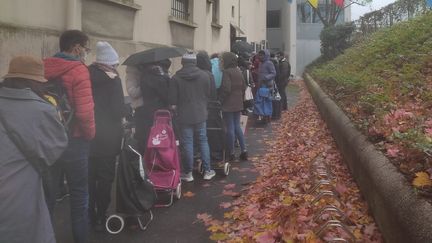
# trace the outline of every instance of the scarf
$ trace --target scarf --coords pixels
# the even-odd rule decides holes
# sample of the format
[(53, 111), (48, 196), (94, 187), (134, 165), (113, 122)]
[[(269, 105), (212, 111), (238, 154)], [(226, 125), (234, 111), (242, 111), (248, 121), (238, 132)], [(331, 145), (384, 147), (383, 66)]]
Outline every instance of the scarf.
[(116, 69), (112, 66), (100, 63), (96, 63), (95, 61), (94, 65), (95, 65), (101, 70), (105, 72), (109, 78), (113, 79), (117, 77), (118, 75), (118, 73)]

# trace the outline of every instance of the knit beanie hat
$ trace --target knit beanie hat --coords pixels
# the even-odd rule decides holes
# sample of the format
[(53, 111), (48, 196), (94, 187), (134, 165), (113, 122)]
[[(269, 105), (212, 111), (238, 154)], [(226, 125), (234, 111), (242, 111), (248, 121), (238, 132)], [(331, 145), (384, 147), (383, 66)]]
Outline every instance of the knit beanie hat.
[(193, 53), (185, 53), (182, 57), (182, 61), (180, 62), (184, 65), (185, 64), (191, 63), (192, 64), (196, 64), (197, 62), (197, 58), (195, 54)]
[(96, 63), (99, 63), (109, 65), (114, 65), (119, 63), (119, 57), (117, 53), (111, 45), (107, 42), (103, 41), (98, 41), (96, 47)]

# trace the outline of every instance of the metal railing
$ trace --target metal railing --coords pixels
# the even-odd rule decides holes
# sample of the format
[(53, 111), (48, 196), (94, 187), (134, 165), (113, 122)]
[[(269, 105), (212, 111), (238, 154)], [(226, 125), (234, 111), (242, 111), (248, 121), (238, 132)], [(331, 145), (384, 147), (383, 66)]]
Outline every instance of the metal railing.
[[(314, 211), (313, 221), (319, 226), (314, 231), (315, 235), (323, 239), (329, 231), (333, 231), (331, 238), (325, 240), (328, 242), (337, 242), (356, 243), (356, 239), (350, 228), (346, 225), (349, 223), (349, 219), (341, 208), (342, 207), (347, 208), (340, 199), (338, 194), (335, 189), (334, 176), (328, 165), (321, 155), (311, 161), (310, 167), (312, 187), (308, 192), (308, 194), (313, 196), (313, 200), (311, 204), (317, 207), (321, 207)], [(324, 203), (319, 203), (322, 199), (328, 199), (322, 202)], [(338, 228), (339, 230), (334, 230), (334, 228)], [(323, 217), (326, 213), (327, 217)]]
[(189, 21), (190, 14), (189, 11), (189, 0), (172, 0), (171, 7), (171, 15), (176, 18), (187, 21)]

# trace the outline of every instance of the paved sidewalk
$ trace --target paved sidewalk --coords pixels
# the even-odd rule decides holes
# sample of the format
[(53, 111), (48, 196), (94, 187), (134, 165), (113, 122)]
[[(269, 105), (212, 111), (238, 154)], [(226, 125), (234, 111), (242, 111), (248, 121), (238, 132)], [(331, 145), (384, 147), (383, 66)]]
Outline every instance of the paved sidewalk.
[[(98, 233), (91, 231), (90, 236), (90, 243), (169, 243), (199, 243), (212, 242), (209, 238), (210, 235), (203, 224), (199, 223), (196, 216), (200, 213), (207, 213), (212, 215), (217, 219), (223, 219), (224, 209), (220, 207), (220, 203), (232, 201), (232, 196), (227, 196), (222, 194), (225, 186), (229, 184), (235, 184), (233, 191), (239, 192), (256, 179), (258, 173), (250, 161), (233, 162), (229, 176), (225, 177), (221, 171), (217, 171), (217, 176), (211, 182), (203, 181), (198, 173), (194, 174), (195, 181), (190, 183), (183, 183), (182, 188), (182, 193), (191, 192), (195, 195), (191, 197), (183, 197), (169, 208), (158, 208), (153, 210), (154, 214), (154, 219), (145, 232), (138, 229), (125, 228), (119, 235), (111, 235), (107, 233)], [(246, 136), (247, 146), (249, 154), (249, 158), (259, 162), (259, 157), (266, 153), (266, 148), (264, 142), (264, 138), (269, 137), (272, 133), (270, 124), (264, 127), (256, 126), (250, 117)], [(66, 199), (56, 207), (56, 220), (55, 229), (58, 243), (73, 243), (70, 226), (68, 199)], [(297, 87), (290, 85), (288, 86), (289, 108), (296, 102), (298, 93)]]

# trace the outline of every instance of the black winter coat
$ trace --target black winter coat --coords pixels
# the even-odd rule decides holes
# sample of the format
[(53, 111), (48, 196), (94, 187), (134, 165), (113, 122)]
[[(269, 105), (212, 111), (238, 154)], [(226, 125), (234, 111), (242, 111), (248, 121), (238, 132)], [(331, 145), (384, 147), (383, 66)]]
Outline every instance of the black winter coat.
[(102, 70), (96, 65), (93, 64), (89, 66), (90, 77), (92, 84), (92, 88), (95, 107), (95, 112), (96, 134), (94, 139), (91, 143), (90, 157), (97, 157), (116, 156), (120, 150), (122, 135), (122, 119), (124, 116), (125, 110), (123, 91), (120, 78), (117, 76), (112, 79)]
[(153, 66), (146, 67), (142, 72), (140, 84), (142, 93), (143, 101), (144, 105), (143, 106), (146, 111), (151, 119), (153, 121), (153, 114), (155, 110), (162, 109), (167, 109), (169, 104), (169, 91), (170, 77), (164, 72), (160, 66), (151, 65)]
[(280, 60), (279, 63), (279, 77), (278, 81), (279, 85), (285, 85), (288, 83), (291, 72), (291, 68), (290, 64), (287, 59), (283, 58), (285, 59)]
[(222, 58), (224, 67), (223, 72), (222, 78), (222, 82), (221, 86), (219, 90), (219, 98), (221, 102), (222, 106), (222, 111), (227, 112), (237, 112), (243, 110), (243, 106), (244, 92), (246, 88), (246, 84), (241, 71), (237, 65), (237, 58), (234, 53), (227, 52), (222, 54)]
[(172, 84), (170, 87), (170, 92), (171, 104), (177, 105), (178, 123), (190, 125), (197, 124), (206, 121), (208, 113), (207, 109), (207, 105), (210, 95), (210, 76), (204, 71), (200, 69), (194, 64), (190, 63), (184, 65), (172, 78)]

